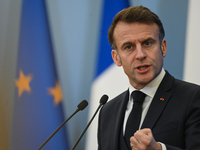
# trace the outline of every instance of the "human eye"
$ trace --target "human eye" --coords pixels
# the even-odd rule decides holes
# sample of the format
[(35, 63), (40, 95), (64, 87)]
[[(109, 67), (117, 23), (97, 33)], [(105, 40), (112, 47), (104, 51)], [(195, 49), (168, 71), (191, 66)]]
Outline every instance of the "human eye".
[(131, 51), (135, 49), (135, 45), (134, 44), (130, 42), (125, 42), (127, 43), (122, 44), (121, 49), (127, 51)]
[(154, 41), (155, 40), (147, 40), (143, 42), (143, 44), (145, 47), (149, 47), (153, 45)]
[(126, 47), (125, 45), (125, 49), (129, 49), (127, 50), (132, 49), (132, 46), (131, 45), (127, 45)]
[(148, 45), (146, 46), (150, 45), (150, 42), (145, 42), (145, 45)]
[(145, 41), (147, 42), (144, 42), (145, 47), (146, 46), (149, 46), (153, 43), (149, 41)]

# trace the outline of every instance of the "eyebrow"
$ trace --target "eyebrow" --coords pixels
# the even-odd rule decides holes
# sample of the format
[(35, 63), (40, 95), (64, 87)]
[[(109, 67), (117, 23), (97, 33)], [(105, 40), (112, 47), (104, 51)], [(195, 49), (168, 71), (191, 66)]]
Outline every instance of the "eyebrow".
[(122, 44), (120, 48), (123, 49), (124, 46), (127, 45), (133, 45), (133, 43), (131, 42), (126, 42)]
[(152, 40), (154, 43), (156, 40), (154, 38), (150, 37), (146, 39), (141, 42), (142, 43), (144, 43), (150, 40)]

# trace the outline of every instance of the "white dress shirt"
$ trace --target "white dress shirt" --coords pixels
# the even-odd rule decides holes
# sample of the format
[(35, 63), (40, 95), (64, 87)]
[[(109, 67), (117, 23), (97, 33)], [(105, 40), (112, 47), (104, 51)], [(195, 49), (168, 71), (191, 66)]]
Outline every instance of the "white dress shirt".
[[(163, 68), (162, 68), (161, 72), (156, 78), (143, 88), (139, 91), (141, 91), (146, 94), (145, 100), (144, 100), (142, 108), (142, 113), (139, 129), (140, 129), (146, 115), (148, 111), (149, 107), (156, 92), (158, 87), (160, 84), (165, 74), (165, 72)], [(131, 95), (132, 92), (136, 90), (130, 83), (129, 86), (129, 100), (127, 104), (127, 108), (125, 114), (123, 126), (123, 134), (125, 133), (126, 123), (129, 115), (132, 109), (133, 103), (133, 99)], [(166, 150), (166, 146), (162, 143), (160, 143), (162, 147), (162, 150)]]

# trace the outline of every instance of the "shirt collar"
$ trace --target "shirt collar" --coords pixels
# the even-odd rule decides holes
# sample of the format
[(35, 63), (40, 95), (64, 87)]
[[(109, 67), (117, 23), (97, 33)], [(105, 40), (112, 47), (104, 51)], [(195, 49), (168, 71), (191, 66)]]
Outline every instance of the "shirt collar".
[[(165, 74), (165, 72), (163, 68), (162, 67), (161, 73), (153, 80), (143, 88), (139, 91), (141, 91), (152, 98), (153, 98), (157, 90), (157, 89), (161, 82)], [(130, 96), (132, 92), (138, 89), (135, 89), (129, 82), (129, 90)]]

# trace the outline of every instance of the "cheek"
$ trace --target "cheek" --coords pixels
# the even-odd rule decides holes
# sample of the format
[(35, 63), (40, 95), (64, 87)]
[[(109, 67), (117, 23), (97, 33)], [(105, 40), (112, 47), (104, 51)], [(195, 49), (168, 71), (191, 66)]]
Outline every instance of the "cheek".
[(160, 55), (157, 55), (156, 59), (155, 57), (155, 64), (159, 70), (163, 65), (163, 57), (160, 53)]
[(132, 59), (128, 58), (122, 60), (122, 65), (123, 69), (126, 74), (126, 75), (130, 76), (134, 74), (135, 74), (134, 71), (134, 61)]
[(133, 63), (135, 59), (135, 53), (131, 51), (125, 51), (122, 55), (121, 53), (121, 57), (122, 61), (126, 61), (128, 63)]
[(156, 70), (160, 70), (158, 69), (162, 68), (163, 64), (163, 57), (161, 53), (161, 50), (160, 52), (156, 51), (157, 52), (149, 53), (147, 55), (147, 62), (151, 63), (153, 68)]
[(132, 65), (133, 63), (133, 58), (129, 56), (122, 56), (121, 59), (122, 66), (126, 66), (127, 67)]

